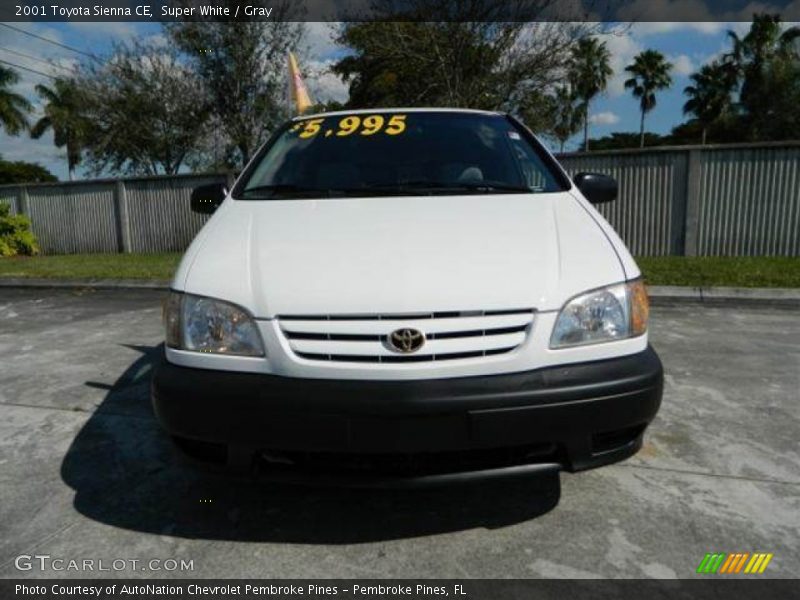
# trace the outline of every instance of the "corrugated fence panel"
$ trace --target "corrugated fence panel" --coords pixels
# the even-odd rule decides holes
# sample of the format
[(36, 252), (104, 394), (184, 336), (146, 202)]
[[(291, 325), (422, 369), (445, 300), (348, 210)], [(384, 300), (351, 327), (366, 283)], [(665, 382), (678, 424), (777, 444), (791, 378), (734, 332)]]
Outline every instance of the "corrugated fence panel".
[(800, 147), (767, 146), (752, 148), (715, 148), (702, 153), (701, 190), (699, 197), (698, 254), (703, 255), (730, 255), (741, 256), (776, 255), (797, 256), (800, 252)]
[(633, 254), (651, 256), (672, 254), (676, 242), (672, 238), (680, 233), (673, 230), (673, 212), (676, 200), (680, 201), (685, 192), (686, 165), (687, 161), (685, 153), (677, 152), (630, 153), (565, 156), (560, 160), (571, 176), (582, 171), (605, 173), (618, 179), (620, 193), (617, 200), (610, 203), (598, 205), (598, 209), (619, 234)]
[(10, 214), (14, 215), (20, 212), (19, 208), (21, 200), (21, 188), (8, 187), (0, 189), (0, 203), (6, 204), (11, 207)]
[(225, 182), (225, 176), (213, 176), (180, 177), (169, 180), (161, 179), (129, 180), (125, 184), (131, 235), (131, 251), (139, 252), (183, 251), (208, 219), (208, 215), (201, 215), (190, 211), (190, 197), (192, 189), (197, 186), (217, 182)]
[(103, 253), (120, 251), (114, 203), (114, 183), (101, 183), (87, 182), (79, 184), (28, 186), (28, 203), (27, 212), (31, 219), (33, 231), (37, 237), (43, 254)]

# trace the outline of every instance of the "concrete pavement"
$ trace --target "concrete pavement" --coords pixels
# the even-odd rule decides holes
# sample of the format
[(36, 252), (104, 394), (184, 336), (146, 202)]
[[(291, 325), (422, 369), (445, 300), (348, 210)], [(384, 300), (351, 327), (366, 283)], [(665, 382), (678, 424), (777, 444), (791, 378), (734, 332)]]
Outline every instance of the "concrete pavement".
[[(774, 552), (766, 577), (796, 577), (800, 556), (800, 313), (786, 308), (712, 307), (694, 304), (655, 307), (652, 319), (652, 339), (666, 367), (665, 401), (640, 453), (627, 462), (583, 473), (513, 485), (399, 493), (285, 488), (204, 474), (183, 463), (153, 420), (147, 390), (152, 359), (161, 340), (160, 291), (2, 289), (0, 298), (0, 577), (86, 576), (303, 577), (691, 577), (705, 552)], [(26, 553), (66, 559), (183, 559), (193, 561), (193, 571), (150, 572), (128, 567), (118, 572), (16, 570), (15, 557)]]

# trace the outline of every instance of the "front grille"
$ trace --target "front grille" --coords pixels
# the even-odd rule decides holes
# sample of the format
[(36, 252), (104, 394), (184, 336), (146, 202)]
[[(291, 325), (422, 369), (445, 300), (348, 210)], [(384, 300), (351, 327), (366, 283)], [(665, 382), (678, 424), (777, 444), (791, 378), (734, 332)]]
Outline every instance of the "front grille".
[[(535, 313), (533, 309), (486, 311), (454, 311), (414, 314), (344, 315), (285, 315), (278, 317), (279, 326), (291, 349), (296, 355), (307, 360), (372, 363), (409, 363), (478, 358), (512, 352), (524, 342), (533, 325)], [(425, 343), (415, 352), (399, 353), (390, 342), (391, 332), (402, 329), (415, 329), (425, 334)]]

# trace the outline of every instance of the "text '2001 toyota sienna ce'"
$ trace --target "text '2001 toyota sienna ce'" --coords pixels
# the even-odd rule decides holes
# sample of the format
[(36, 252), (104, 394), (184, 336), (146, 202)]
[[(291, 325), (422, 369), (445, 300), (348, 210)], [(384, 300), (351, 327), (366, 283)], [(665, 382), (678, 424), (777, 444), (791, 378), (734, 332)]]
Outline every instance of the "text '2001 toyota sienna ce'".
[(591, 205), (615, 198), (617, 183), (604, 175), (581, 173), (572, 180), (529, 130), (511, 116), (481, 111), (434, 109), (385, 109), (321, 114), (293, 119), (275, 133), (228, 191), (221, 185), (202, 186), (192, 193), (192, 209), (213, 214), (186, 253), (175, 276), (165, 308), (166, 340), (164, 356), (154, 375), (152, 393), (156, 415), (162, 425), (188, 454), (291, 481), (415, 484), (518, 475), (553, 469), (580, 470), (619, 461), (635, 453), (662, 400), (662, 366), (647, 340), (648, 300), (638, 267), (616, 233)]

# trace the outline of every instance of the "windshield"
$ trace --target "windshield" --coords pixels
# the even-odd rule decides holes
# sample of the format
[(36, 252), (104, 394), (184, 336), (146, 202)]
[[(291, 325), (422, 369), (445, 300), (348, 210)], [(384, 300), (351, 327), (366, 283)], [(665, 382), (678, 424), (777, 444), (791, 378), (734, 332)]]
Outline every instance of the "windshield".
[(373, 113), (336, 115), (304, 119), (290, 123), (248, 169), (234, 193), (240, 199), (271, 199), (309, 197), (513, 193), (539, 193), (565, 190), (562, 178), (547, 163), (542, 150), (532, 146), (536, 141), (531, 139), (508, 118), (498, 115), (452, 112), (377, 112)]

